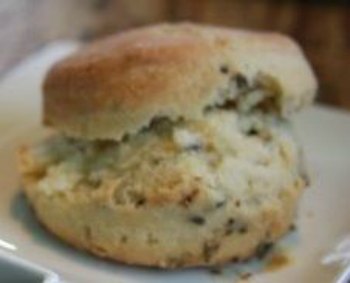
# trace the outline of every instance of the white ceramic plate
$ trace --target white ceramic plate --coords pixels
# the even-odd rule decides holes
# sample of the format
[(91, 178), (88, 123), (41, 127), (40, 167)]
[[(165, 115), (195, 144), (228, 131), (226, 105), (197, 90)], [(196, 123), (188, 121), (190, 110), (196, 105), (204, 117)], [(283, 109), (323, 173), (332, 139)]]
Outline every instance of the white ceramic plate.
[[(277, 282), (331, 282), (337, 274), (337, 267), (322, 266), (321, 260), (343, 236), (350, 234), (350, 115), (325, 108), (315, 107), (301, 114), (296, 121), (296, 127), (303, 142), (312, 176), (312, 185), (304, 195), (297, 223), (298, 229), (282, 241), (278, 249), (288, 249), (289, 264), (272, 272), (263, 271), (262, 265), (256, 262), (238, 266), (230, 265), (223, 269), (221, 275), (215, 275), (204, 269), (193, 269), (182, 271), (163, 271), (125, 266), (98, 259), (75, 250), (63, 244), (47, 233), (38, 225), (20, 192), (20, 184), (15, 162), (15, 149), (21, 143), (30, 141), (41, 135), (43, 131), (39, 126), (40, 116), (40, 86), (44, 73), (51, 63), (76, 47), (70, 44), (54, 45), (24, 63), (4, 79), (0, 85), (0, 237), (0, 248), (9, 250), (8, 252), (41, 265), (55, 272), (67, 281), (74, 282), (116, 282), (121, 283), (144, 282), (165, 282), (169, 283), (186, 282), (200, 283), (219, 282), (233, 282), (238, 278), (236, 274), (248, 271), (257, 272), (248, 282), (270, 283)], [(11, 245), (4, 245), (4, 241)]]

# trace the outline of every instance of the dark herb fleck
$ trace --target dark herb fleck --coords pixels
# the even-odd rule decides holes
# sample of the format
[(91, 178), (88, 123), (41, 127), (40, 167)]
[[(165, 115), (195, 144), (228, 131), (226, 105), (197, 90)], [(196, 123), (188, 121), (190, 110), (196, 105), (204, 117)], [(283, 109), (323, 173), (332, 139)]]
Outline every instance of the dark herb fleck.
[(160, 163), (160, 159), (158, 158), (153, 158), (151, 161), (152, 165), (158, 165)]
[(234, 256), (231, 260), (232, 263), (236, 263), (240, 262), (240, 258), (236, 256)]
[(225, 235), (227, 236), (232, 234), (237, 228), (235, 224), (236, 224), (236, 222), (234, 218), (229, 218), (226, 223), (225, 228)]
[(237, 84), (238, 88), (246, 88), (248, 86), (248, 82), (247, 79), (241, 74), (239, 73), (235, 75), (235, 80)]
[(214, 242), (210, 243), (211, 242), (206, 242), (203, 246), (203, 256), (205, 261), (208, 262), (209, 262), (212, 257), (218, 250), (220, 246), (219, 244)]
[(295, 224), (291, 224), (289, 228), (290, 231), (292, 231), (296, 230), (296, 225)]
[(191, 216), (190, 219), (191, 222), (198, 225), (204, 225), (206, 221), (205, 222), (205, 218), (202, 217), (197, 215), (193, 215), (195, 216)]
[(224, 74), (228, 74), (229, 70), (228, 66), (226, 65), (222, 65), (220, 68), (220, 72)]
[(197, 189), (195, 189), (193, 190), (186, 195), (180, 200), (180, 204), (186, 207), (188, 207), (195, 199), (199, 192), (199, 190)]
[(305, 184), (305, 186), (310, 186), (311, 184), (311, 182), (309, 177), (305, 172), (303, 175), (302, 173), (302, 178)]
[(252, 128), (248, 130), (246, 134), (249, 136), (255, 136), (259, 134), (258, 130), (256, 128)]
[(122, 137), (121, 142), (123, 142), (123, 143), (128, 141), (130, 139), (130, 135), (128, 134), (126, 134)]
[(91, 1), (92, 5), (92, 8), (96, 9), (98, 11), (104, 10), (104, 9), (108, 8), (108, 7), (111, 2), (110, 0), (93, 0), (95, 1)]
[(88, 179), (87, 182), (88, 185), (92, 187), (97, 188), (101, 186), (102, 180), (100, 179)]
[(243, 227), (240, 227), (238, 231), (240, 234), (244, 234), (248, 232), (248, 230), (246, 226), (241, 226)]
[(215, 205), (216, 208), (220, 208), (223, 207), (226, 203), (226, 201), (224, 200), (222, 201), (218, 201)]
[(124, 243), (125, 243), (129, 240), (128, 239), (124, 234), (121, 238), (121, 242)]
[(203, 149), (202, 145), (198, 143), (193, 143), (195, 144), (191, 144), (185, 147), (184, 149), (187, 151), (191, 151), (198, 152), (202, 150)]
[(236, 207), (240, 207), (241, 205), (241, 201), (239, 200), (238, 199), (235, 203)]
[(237, 108), (237, 101), (232, 99), (228, 100), (226, 100), (226, 102), (222, 105), (218, 107), (221, 109), (232, 110)]
[(263, 243), (258, 246), (256, 250), (255, 255), (258, 259), (262, 259), (269, 253), (273, 246), (273, 243), (269, 242), (265, 243)]
[(143, 198), (139, 198), (141, 199), (137, 200), (136, 204), (136, 208), (137, 207), (143, 206), (146, 202), (147, 201)]

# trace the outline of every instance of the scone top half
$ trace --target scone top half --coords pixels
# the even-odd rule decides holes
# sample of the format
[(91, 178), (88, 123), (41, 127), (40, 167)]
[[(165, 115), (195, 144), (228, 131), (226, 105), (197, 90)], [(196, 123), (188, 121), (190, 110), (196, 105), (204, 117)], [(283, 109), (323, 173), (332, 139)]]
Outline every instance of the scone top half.
[(182, 120), (195, 120), (212, 108), (230, 108), (240, 112), (248, 112), (253, 109), (286, 117), (307, 105), (313, 100), (317, 87), (316, 79), (302, 52), (296, 43), (288, 37), (272, 33), (260, 33), (198, 25), (185, 23), (186, 24), (161, 24), (125, 32), (90, 45), (55, 65), (47, 75), (44, 85), (44, 123), (60, 131), (68, 136), (90, 140), (101, 139), (121, 140), (125, 136), (132, 135), (149, 126), (154, 119), (167, 118), (173, 121)]

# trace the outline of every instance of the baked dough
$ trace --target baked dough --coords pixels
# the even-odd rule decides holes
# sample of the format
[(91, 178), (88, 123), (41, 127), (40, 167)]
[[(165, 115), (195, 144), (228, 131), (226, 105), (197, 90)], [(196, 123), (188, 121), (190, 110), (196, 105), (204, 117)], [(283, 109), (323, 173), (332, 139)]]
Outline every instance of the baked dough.
[(288, 121), (261, 113), (241, 114), (225, 109), (208, 110), (200, 119), (174, 122), (167, 119), (160, 119), (152, 123), (149, 128), (120, 142), (110, 141), (90, 141), (73, 139), (57, 134), (31, 147), (22, 147), (19, 152), (19, 162), (26, 194), (40, 222), (49, 230), (63, 240), (80, 249), (84, 249), (96, 255), (131, 264), (171, 268), (180, 267), (217, 265), (234, 260), (242, 260), (254, 255), (263, 245), (273, 243), (288, 231), (293, 221), (297, 203), (306, 183), (301, 154)]

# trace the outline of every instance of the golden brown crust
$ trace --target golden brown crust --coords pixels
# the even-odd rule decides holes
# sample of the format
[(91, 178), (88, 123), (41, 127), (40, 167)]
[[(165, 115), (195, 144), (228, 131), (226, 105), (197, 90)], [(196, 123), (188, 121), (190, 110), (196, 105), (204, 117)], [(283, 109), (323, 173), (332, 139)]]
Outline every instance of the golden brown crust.
[(237, 85), (237, 74), (252, 88), (266, 88), (270, 95), (278, 96), (279, 110), (285, 114), (294, 111), (307, 104), (312, 100), (316, 90), (316, 81), (310, 68), (298, 46), (287, 37), (270, 33), (259, 33), (188, 24), (163, 24), (128, 31), (95, 43), (55, 65), (48, 74), (44, 84), (44, 123), (56, 128), (71, 136), (92, 139), (120, 139), (127, 134), (133, 134), (149, 124), (152, 119), (165, 116), (175, 120), (180, 117), (191, 119), (200, 116), (205, 108), (233, 98), (238, 94)]

